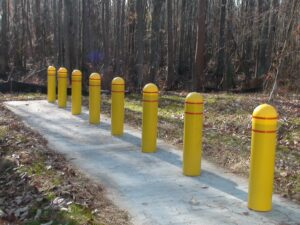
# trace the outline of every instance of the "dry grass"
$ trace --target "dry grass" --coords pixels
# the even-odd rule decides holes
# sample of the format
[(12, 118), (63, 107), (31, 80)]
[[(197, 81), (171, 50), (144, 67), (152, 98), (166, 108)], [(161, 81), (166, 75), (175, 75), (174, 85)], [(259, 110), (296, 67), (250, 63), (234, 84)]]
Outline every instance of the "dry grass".
[[(251, 128), (251, 115), (255, 107), (263, 103), (267, 102), (267, 96), (262, 94), (233, 94), (220, 93), (216, 94), (204, 94), (205, 104), (203, 147), (203, 154), (205, 158), (223, 167), (243, 176), (248, 176), (249, 167)], [(300, 100), (300, 96), (295, 96), (288, 97), (278, 97), (272, 104), (277, 110), (280, 116), (278, 128), (278, 143), (276, 153), (275, 182), (275, 192), (300, 203)], [(160, 95), (158, 133), (159, 137), (170, 143), (182, 148), (183, 118), (184, 97), (187, 93), (165, 93)], [(131, 94), (126, 96), (125, 111), (125, 121), (133, 126), (137, 128), (141, 128), (142, 109), (141, 96), (136, 94)], [(106, 95), (102, 95), (102, 112), (108, 115), (110, 114), (110, 96)], [(83, 103), (87, 105), (87, 98), (85, 98)]]

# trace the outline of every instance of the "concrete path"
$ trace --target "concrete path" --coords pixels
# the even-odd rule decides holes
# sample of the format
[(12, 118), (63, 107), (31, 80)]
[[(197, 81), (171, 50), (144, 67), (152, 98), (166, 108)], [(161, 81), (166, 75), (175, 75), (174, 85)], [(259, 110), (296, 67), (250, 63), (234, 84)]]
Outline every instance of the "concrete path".
[(202, 165), (202, 173), (200, 177), (193, 178), (183, 176), (181, 168), (181, 152), (159, 140), (158, 152), (154, 154), (141, 154), (140, 149), (140, 131), (126, 126), (126, 134), (120, 138), (110, 136), (110, 123), (108, 118), (101, 115), (101, 125), (93, 126), (88, 124), (88, 112), (85, 108), (81, 116), (72, 116), (69, 109), (59, 109), (55, 104), (49, 104), (45, 101), (24, 101), (22, 102), (5, 102), (7, 107), (22, 118), (28, 125), (43, 135), (49, 142), (50, 147), (63, 154), (74, 164), (90, 177), (107, 187), (109, 197), (118, 205), (130, 213), (134, 224), (141, 225), (209, 225), (233, 224), (244, 225), (274, 224), (279, 225), (300, 224), (300, 206), (274, 196), (273, 212), (259, 213), (247, 209), (247, 181), (232, 174), (224, 171), (203, 160)]

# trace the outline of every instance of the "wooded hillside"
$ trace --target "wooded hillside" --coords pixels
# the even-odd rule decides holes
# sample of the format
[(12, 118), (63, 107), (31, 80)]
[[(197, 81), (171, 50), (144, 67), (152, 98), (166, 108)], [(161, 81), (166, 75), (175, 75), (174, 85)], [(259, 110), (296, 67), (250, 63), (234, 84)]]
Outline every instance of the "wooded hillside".
[(294, 0), (126, 0), (0, 0), (0, 75), (2, 80), (12, 79), (25, 81), (37, 73), (41, 78), (45, 77), (45, 68), (49, 65), (64, 66), (71, 70), (77, 68), (82, 70), (86, 79), (92, 71), (99, 71), (104, 77), (104, 89), (108, 87), (112, 77), (120, 74), (125, 77), (131, 89), (138, 89), (147, 82), (156, 82), (164, 89), (225, 90), (241, 89), (248, 90), (256, 90), (264, 88), (271, 91), (275, 83), (283, 87), (300, 91), (300, 1)]

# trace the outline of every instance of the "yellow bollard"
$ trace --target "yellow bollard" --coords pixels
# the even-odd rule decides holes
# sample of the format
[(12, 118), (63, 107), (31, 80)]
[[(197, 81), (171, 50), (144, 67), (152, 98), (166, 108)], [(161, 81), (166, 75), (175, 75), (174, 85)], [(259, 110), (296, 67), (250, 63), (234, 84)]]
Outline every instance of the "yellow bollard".
[(99, 124), (100, 122), (100, 111), (101, 91), (101, 78), (99, 74), (97, 73), (92, 73), (89, 78), (89, 120), (90, 124)]
[(58, 104), (59, 108), (66, 108), (67, 100), (67, 76), (68, 76), (67, 72), (68, 72), (66, 68), (62, 67), (58, 70)]
[(47, 90), (48, 102), (50, 103), (54, 103), (56, 100), (56, 68), (52, 66), (49, 66), (47, 72)]
[(263, 104), (254, 109), (252, 117), (252, 130), (251, 149), (250, 172), (249, 182), (248, 197), (248, 207), (253, 210), (258, 211), (270, 211), (272, 208), (272, 196), (273, 188), (274, 172), (275, 156), (276, 140), (277, 120), (278, 116), (276, 110), (271, 106), (267, 104)]
[(115, 136), (123, 135), (124, 121), (124, 100), (125, 84), (124, 80), (120, 77), (117, 77), (112, 80), (111, 93), (112, 102), (111, 103), (111, 131), (112, 135), (117, 135)]
[(187, 176), (199, 176), (201, 172), (201, 165), (202, 143), (203, 116), (203, 96), (196, 92), (193, 92), (188, 94), (185, 100), (185, 106), (184, 127), (183, 150), (183, 174)]
[(148, 83), (143, 89), (143, 108), (142, 129), (142, 152), (147, 153), (151, 153), (156, 152), (157, 130), (157, 125), (158, 103), (158, 89), (156, 85), (152, 83)]
[(74, 70), (72, 73), (72, 113), (73, 115), (77, 115), (81, 113), (82, 99), (82, 75), (81, 71), (77, 70)]

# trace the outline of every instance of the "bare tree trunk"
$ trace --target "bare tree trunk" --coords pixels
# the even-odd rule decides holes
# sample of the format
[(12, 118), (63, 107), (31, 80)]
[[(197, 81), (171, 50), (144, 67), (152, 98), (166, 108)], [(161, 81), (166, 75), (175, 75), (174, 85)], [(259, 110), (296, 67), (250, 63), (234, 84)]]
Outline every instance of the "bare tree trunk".
[(71, 53), (73, 57), (72, 58), (72, 69), (79, 68), (79, 57), (80, 51), (79, 53), (80, 47), (80, 6), (80, 0), (73, 0), (74, 8), (73, 12), (75, 12), (77, 16), (73, 16), (72, 19), (72, 42)]
[(39, 0), (35, 0), (34, 5), (34, 14), (33, 12), (34, 18), (35, 36), (35, 51), (34, 58), (37, 62), (41, 60), (42, 56), (42, 27), (41, 6), (41, 1)]
[(180, 75), (182, 75), (184, 70), (185, 70), (186, 65), (185, 54), (185, 44), (186, 26), (186, 10), (187, 0), (182, 0), (182, 2), (180, 14), (180, 30), (179, 40), (178, 63), (178, 68), (177, 68), (179, 76)]
[(255, 5), (255, 0), (245, 0), (243, 1), (244, 5), (242, 9), (243, 11), (244, 26), (243, 27), (243, 33), (246, 34), (245, 41), (243, 44), (243, 48), (242, 57), (243, 62), (241, 62), (243, 66), (242, 70), (245, 74), (247, 80), (250, 80), (252, 75), (250, 71), (251, 66), (251, 62), (253, 59), (253, 28), (254, 22), (253, 24), (254, 19)]
[(226, 43), (225, 70), (226, 76), (225, 74), (224, 90), (228, 90), (232, 88), (234, 83), (233, 80), (234, 71), (233, 67), (232, 58), (231, 58), (234, 53), (234, 46), (235, 48), (234, 42), (234, 38), (232, 35), (233, 26), (234, 14), (234, 7), (235, 5), (234, 0), (228, 0), (227, 5), (227, 24), (226, 39)]
[(175, 0), (167, 0), (167, 24), (168, 44), (168, 54), (167, 52), (168, 60), (168, 71), (166, 85), (166, 89), (172, 89), (174, 84), (175, 75), (174, 64), (174, 49), (173, 30), (173, 9), (172, 2)]
[(0, 78), (6, 80), (7, 78), (7, 73), (9, 69), (8, 64), (8, 36), (7, 38), (8, 30), (8, 24), (9, 20), (8, 13), (8, 7), (7, 0), (2, 0), (2, 6), (1, 4), (2, 9), (2, 13), (1, 18), (2, 16), (1, 25), (1, 34), (0, 39), (1, 37), (0, 50)]
[(63, 25), (64, 29), (63, 29), (64, 47), (64, 66), (69, 70), (71, 70), (71, 54), (70, 50), (71, 46), (71, 38), (72, 34), (70, 32), (71, 19), (71, 15), (72, 5), (71, 0), (64, 0), (64, 21)]
[(62, 16), (63, 4), (63, 0), (59, 0), (58, 7), (58, 33), (59, 47), (58, 58), (59, 66), (63, 66), (65, 64), (64, 57), (64, 50), (63, 33), (63, 23)]
[(88, 39), (91, 35), (90, 29), (90, 25), (88, 21), (89, 16), (90, 18), (89, 12), (90, 6), (90, 2), (85, 0), (81, 0), (82, 8), (82, 17), (81, 36), (81, 52), (82, 56), (81, 61), (81, 67), (84, 73), (85, 74), (86, 74), (85, 78), (86, 82), (87, 82), (89, 74), (90, 73), (92, 72), (87, 65), (86, 62), (88, 55), (89, 50), (90, 52), (90, 46), (91, 44), (89, 40)]
[(110, 0), (105, 0), (104, 3), (104, 30), (105, 28), (104, 37), (104, 82), (104, 86), (103, 84), (104, 89), (110, 89), (110, 85), (113, 75), (113, 69), (111, 66), (111, 57), (110, 50), (111, 45), (110, 44), (111, 40), (110, 25)]
[(264, 74), (265, 73), (268, 66), (267, 63), (267, 56), (266, 54), (268, 42), (269, 19), (269, 12), (270, 4), (269, 0), (258, 0), (258, 10), (261, 22), (260, 23), (260, 33), (261, 33), (259, 42), (258, 55), (258, 62), (257, 75), (258, 77)]
[(218, 65), (216, 73), (216, 80), (217, 88), (221, 88), (223, 80), (225, 69), (225, 26), (226, 12), (226, 8), (227, 0), (222, 0), (221, 3), (220, 16), (220, 20), (219, 39), (219, 48), (218, 61)]
[(125, 48), (125, 0), (122, 0), (121, 3), (121, 13), (120, 30), (120, 63), (120, 71), (124, 76), (124, 68), (125, 64), (124, 60)]
[(291, 10), (290, 15), (289, 21), (287, 27), (287, 29), (284, 36), (284, 42), (279, 56), (279, 60), (277, 68), (273, 85), (272, 89), (270, 93), (268, 101), (273, 101), (278, 88), (278, 78), (282, 70), (282, 66), (284, 57), (285, 57), (287, 44), (289, 41), (295, 19), (295, 13), (297, 8), (300, 4), (298, 0), (293, 0), (293, 1), (289, 3), (292, 4), (289, 8)]
[(198, 9), (199, 13), (198, 18), (197, 39), (197, 44), (196, 48), (195, 61), (193, 81), (193, 90), (198, 91), (203, 91), (204, 89), (204, 84), (205, 56), (205, 43), (206, 27), (205, 23), (206, 15), (206, 0), (200, 0)]
[(32, 57), (34, 53), (33, 43), (33, 39), (32, 30), (30, 28), (30, 17), (29, 19), (31, 5), (30, 2), (30, 1), (25, 2), (27, 3), (26, 10), (27, 15), (26, 18), (26, 25), (27, 39), (29, 44), (29, 48), (28, 53), (29, 51), (29, 57)]
[(106, 70), (110, 63), (110, 28), (109, 30), (110, 24), (110, 0), (104, 0), (104, 30), (105, 28), (104, 33), (104, 58), (105, 70)]
[(120, 50), (121, 42), (121, 2), (120, 0), (116, 0), (115, 2), (116, 6), (115, 31), (115, 49), (114, 53), (115, 53), (114, 57), (115, 63), (114, 67), (114, 71), (118, 76), (120, 73), (120, 54), (121, 48)]
[(155, 82), (156, 76), (157, 76), (159, 59), (159, 48), (158, 50), (159, 42), (159, 37), (161, 20), (160, 19), (161, 15), (161, 11), (164, 0), (157, 0), (153, 2), (152, 20), (151, 29), (151, 44), (150, 61), (149, 80), (149, 82)]
[[(127, 46), (127, 50), (126, 63), (127, 61), (129, 79), (132, 85), (136, 86), (136, 81), (135, 70), (134, 72), (135, 68), (134, 64), (135, 62), (134, 56), (135, 58), (135, 40), (134, 42), (135, 30), (136, 29), (135, 24), (136, 19), (135, 17), (136, 13), (135, 10), (135, 1), (133, 0), (128, 0), (128, 22), (127, 20), (128, 28), (128, 33), (127, 42), (128, 40)], [(136, 88), (135, 86), (134, 89)]]
[(136, 44), (135, 43), (137, 53), (136, 54), (136, 71), (137, 77), (135, 86), (139, 89), (141, 88), (143, 79), (143, 74), (144, 54), (144, 44), (145, 22), (145, 4), (144, 0), (137, 0), (136, 3), (137, 22), (135, 34), (135, 38)]
[(19, 32), (21, 31), (20, 25), (21, 17), (20, 1), (18, 0), (14, 0), (14, 5), (13, 26), (13, 39), (14, 53), (13, 57), (14, 67), (16, 70), (17, 71), (22, 71), (22, 47), (24, 46), (21, 46), (20, 36)]
[[(43, 5), (43, 13), (42, 11), (43, 16), (41, 18), (41, 26), (42, 31), (41, 46), (41, 52), (42, 50), (41, 58), (42, 56), (41, 63), (41, 67), (45, 68), (47, 65), (47, 58), (49, 57), (49, 53), (52, 49), (52, 47), (47, 49), (46, 48), (48, 40), (46, 39), (50, 36), (49, 27), (50, 22), (49, 17), (50, 12), (49, 11), (49, 0), (44, 0)], [(42, 76), (45, 74), (41, 73), (39, 74)]]
[(266, 62), (267, 70), (269, 66), (270, 67), (272, 59), (273, 45), (273, 44), (275, 40), (276, 28), (278, 16), (279, 4), (279, 0), (272, 0), (272, 8), (270, 16), (270, 24), (268, 32), (268, 37)]
[(58, 26), (58, 5), (57, 1), (53, 1), (53, 33), (54, 51), (54, 62), (57, 67), (59, 64), (59, 43)]

